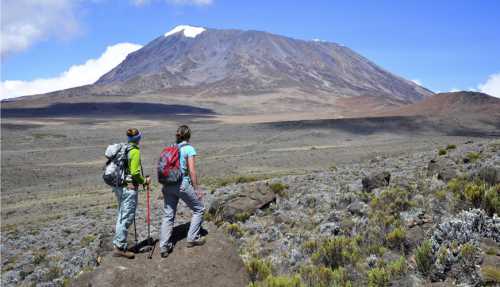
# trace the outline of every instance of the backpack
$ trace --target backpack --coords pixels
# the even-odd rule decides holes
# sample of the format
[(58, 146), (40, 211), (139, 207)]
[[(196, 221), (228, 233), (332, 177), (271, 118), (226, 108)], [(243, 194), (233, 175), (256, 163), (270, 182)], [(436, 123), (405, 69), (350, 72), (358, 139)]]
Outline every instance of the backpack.
[(117, 187), (125, 185), (126, 180), (126, 176), (128, 172), (128, 153), (131, 149), (131, 145), (124, 143), (116, 143), (108, 146), (105, 151), (105, 155), (108, 160), (107, 161), (104, 168), (103, 179), (105, 183), (113, 187)]
[(160, 154), (157, 167), (158, 180), (161, 184), (168, 185), (172, 185), (177, 184), (181, 181), (183, 176), (180, 167), (180, 150), (184, 145), (173, 144), (164, 148)]

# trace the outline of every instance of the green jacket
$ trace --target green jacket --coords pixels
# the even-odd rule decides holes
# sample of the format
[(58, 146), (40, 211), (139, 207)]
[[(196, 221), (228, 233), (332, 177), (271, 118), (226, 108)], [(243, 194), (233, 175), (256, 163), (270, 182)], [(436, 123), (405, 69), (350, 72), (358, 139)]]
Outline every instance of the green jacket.
[(128, 165), (129, 173), (131, 176), (133, 185), (134, 184), (144, 184), (145, 180), (145, 179), (142, 173), (142, 168), (140, 152), (139, 146), (137, 144), (130, 142), (132, 143), (128, 143), (131, 145), (131, 149), (128, 154)]

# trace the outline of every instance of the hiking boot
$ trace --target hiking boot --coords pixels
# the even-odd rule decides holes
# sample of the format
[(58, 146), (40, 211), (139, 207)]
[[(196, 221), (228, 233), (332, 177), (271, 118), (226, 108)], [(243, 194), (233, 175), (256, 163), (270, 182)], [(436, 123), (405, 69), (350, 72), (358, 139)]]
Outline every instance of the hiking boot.
[(199, 238), (193, 241), (187, 241), (187, 247), (189, 248), (197, 246), (201, 246), (201, 245), (205, 244), (206, 240), (203, 238)]
[(135, 255), (133, 252), (123, 250), (115, 246), (113, 248), (113, 256), (116, 257), (124, 257), (130, 259), (134, 259)]
[(173, 245), (172, 244), (168, 244), (165, 250), (161, 250), (160, 253), (161, 258), (166, 258), (168, 257), (171, 252), (172, 254), (173, 249)]

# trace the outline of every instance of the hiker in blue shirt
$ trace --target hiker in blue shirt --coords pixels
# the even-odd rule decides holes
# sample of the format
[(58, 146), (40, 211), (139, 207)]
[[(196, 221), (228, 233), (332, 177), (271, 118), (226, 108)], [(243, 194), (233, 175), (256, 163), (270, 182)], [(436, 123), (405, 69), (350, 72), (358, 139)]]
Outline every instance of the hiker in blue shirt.
[(164, 185), (162, 189), (164, 204), (164, 219), (163, 217), (160, 233), (160, 253), (162, 258), (166, 258), (173, 250), (173, 245), (171, 238), (179, 199), (183, 200), (193, 213), (187, 237), (187, 247), (192, 247), (202, 245), (206, 242), (200, 235), (201, 225), (203, 221), (204, 207), (202, 200), (203, 192), (199, 189), (195, 166), (195, 162), (196, 150), (189, 143), (191, 131), (187, 125), (181, 125), (176, 132), (176, 142), (179, 147), (180, 159), (179, 161), (182, 174), (182, 179), (178, 185)]

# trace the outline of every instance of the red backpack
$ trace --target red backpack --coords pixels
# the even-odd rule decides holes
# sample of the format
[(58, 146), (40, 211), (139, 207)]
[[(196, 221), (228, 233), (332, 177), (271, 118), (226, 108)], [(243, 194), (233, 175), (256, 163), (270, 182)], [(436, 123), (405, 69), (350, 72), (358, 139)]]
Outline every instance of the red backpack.
[(182, 172), (180, 169), (180, 148), (185, 145), (172, 144), (164, 148), (160, 155), (159, 161), (157, 166), (158, 180), (161, 184), (167, 185), (171, 185), (178, 184), (182, 179)]

